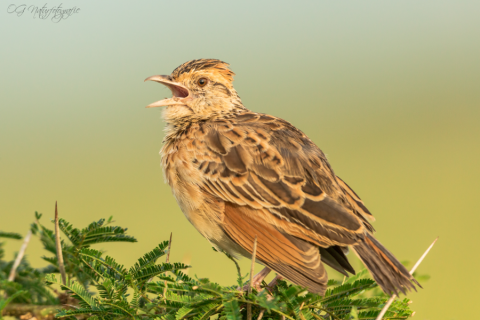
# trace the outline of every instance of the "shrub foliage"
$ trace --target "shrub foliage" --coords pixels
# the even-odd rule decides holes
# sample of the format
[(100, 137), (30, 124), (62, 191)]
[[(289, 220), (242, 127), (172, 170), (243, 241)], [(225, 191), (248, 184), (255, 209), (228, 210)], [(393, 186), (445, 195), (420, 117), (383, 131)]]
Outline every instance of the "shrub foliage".
[[(235, 260), (226, 254), (236, 266), (238, 282), (231, 286), (222, 286), (205, 278), (191, 278), (184, 272), (190, 267), (181, 263), (171, 263), (164, 261), (169, 249), (169, 242), (165, 241), (146, 253), (130, 268), (121, 265), (112, 257), (92, 246), (107, 242), (137, 242), (135, 238), (126, 234), (127, 229), (112, 225), (112, 218), (99, 220), (82, 229), (77, 229), (63, 219), (58, 220), (63, 239), (61, 243), (67, 278), (66, 284), (61, 283), (56, 252), (54, 231), (41, 223), (41, 214), (35, 213), (35, 220), (30, 229), (39, 238), (49, 255), (41, 257), (50, 264), (42, 269), (33, 268), (24, 257), (17, 270), (14, 282), (7, 279), (14, 262), (4, 260), (3, 243), (0, 244), (0, 311), (10, 303), (17, 305), (51, 305), (56, 311), (55, 317), (66, 319), (161, 319), (169, 320), (186, 319), (223, 319), (234, 320), (247, 318), (247, 306), (251, 305), (252, 319), (297, 319), (301, 320), (322, 319), (375, 319), (389, 297), (384, 294), (364, 269), (343, 281), (330, 280), (325, 297), (307, 292), (304, 288), (281, 281), (271, 289), (264, 281), (259, 292), (253, 288), (251, 294), (243, 290), (248, 284), (248, 274), (243, 274)], [(410, 299), (404, 298), (393, 303), (383, 319), (406, 319), (413, 314), (409, 307)], [(21, 239), (20, 234), (0, 232), (0, 238)]]

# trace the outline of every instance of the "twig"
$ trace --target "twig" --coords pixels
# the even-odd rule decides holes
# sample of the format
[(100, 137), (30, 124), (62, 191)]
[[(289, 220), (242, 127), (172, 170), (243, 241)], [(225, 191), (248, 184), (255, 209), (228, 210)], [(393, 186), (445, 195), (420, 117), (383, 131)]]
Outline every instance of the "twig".
[(14, 281), (15, 277), (16, 270), (20, 264), (23, 257), (27, 248), (29, 242), (32, 234), (33, 233), (30, 229), (24, 239), (24, 241), (22, 245), (14, 263), (11, 269), (8, 279), (8, 281)]
[(253, 277), (256, 257), (257, 241), (257, 237), (256, 235), (254, 240), (253, 247), (253, 248), (251, 264), (250, 275), (250, 285), (248, 291), (250, 294), (252, 291), (252, 287), (253, 281), (254, 275)]
[[(239, 265), (237, 261), (231, 255), (225, 251), (222, 251), (227, 257), (229, 259), (235, 264), (237, 271), (238, 276), (242, 279), (242, 285), (243, 283), (243, 278), (241, 274), (241, 270)], [(240, 288), (239, 286), (238, 290), (242, 290), (241, 286)]]
[(174, 233), (171, 233), (169, 241), (169, 244), (167, 254), (166, 261), (168, 264), (169, 260), (171, 247), (172, 239), (172, 234)]
[[(170, 249), (171, 251), (172, 236), (173, 232), (172, 234), (171, 232), (169, 242), (167, 255), (166, 259), (166, 263), (169, 263)], [(163, 293), (164, 301), (166, 302), (167, 285), (167, 281), (165, 279), (164, 283), (165, 287)]]
[[(58, 311), (59, 305), (35, 305), (27, 304), (9, 303), (3, 311), (3, 316), (7, 316), (11, 317), (15, 319), (21, 319), (22, 315), (26, 319), (26, 315), (30, 314), (30, 319), (49, 320), (55, 320), (55, 315)], [(76, 319), (86, 319), (89, 315), (81, 315)], [(65, 308), (69, 310), (75, 309), (70, 307)]]
[(410, 274), (413, 274), (417, 268), (424, 259), (428, 253), (434, 245), (438, 239), (438, 236), (425, 252), (416, 263), (413, 267), (410, 272)]
[[(253, 280), (253, 276), (255, 263), (257, 246), (257, 237), (256, 235), (254, 241), (253, 245), (253, 249), (251, 265), (250, 276), (250, 284), (248, 290), (248, 294), (252, 293)], [(252, 308), (250, 304), (247, 304), (247, 320), (252, 320)]]
[[(424, 259), (434, 245), (438, 239), (438, 236), (424, 253), (409, 272), (411, 274), (415, 273), (414, 272), (420, 264)], [(381, 320), (382, 318), (385, 314), (390, 306), (394, 301), (397, 296), (395, 295), (397, 294), (393, 294), (387, 302), (377, 317), (376, 320)]]
[(261, 310), (257, 318), (257, 320), (261, 320), (264, 314), (265, 310)]
[(58, 214), (57, 203), (56, 201), (55, 208), (55, 240), (57, 257), (58, 265), (59, 270), (61, 274), (62, 280), (63, 285), (66, 285), (66, 275), (64, 263), (60, 237), (59, 221)]

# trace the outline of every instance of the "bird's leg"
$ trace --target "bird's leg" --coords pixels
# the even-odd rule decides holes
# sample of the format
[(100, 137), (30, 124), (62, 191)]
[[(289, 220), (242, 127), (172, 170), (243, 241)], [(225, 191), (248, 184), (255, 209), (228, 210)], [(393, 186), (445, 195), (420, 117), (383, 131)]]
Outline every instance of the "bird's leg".
[(260, 290), (260, 286), (262, 282), (265, 278), (271, 271), (268, 267), (265, 267), (265, 268), (255, 275), (251, 284), (248, 284), (244, 286), (243, 290), (246, 291), (247, 291), (250, 286), (258, 291)]
[(273, 280), (267, 285), (267, 287), (269, 290), (273, 290), (273, 289), (277, 284), (278, 281), (284, 279), (284, 277), (278, 274), (277, 274)]

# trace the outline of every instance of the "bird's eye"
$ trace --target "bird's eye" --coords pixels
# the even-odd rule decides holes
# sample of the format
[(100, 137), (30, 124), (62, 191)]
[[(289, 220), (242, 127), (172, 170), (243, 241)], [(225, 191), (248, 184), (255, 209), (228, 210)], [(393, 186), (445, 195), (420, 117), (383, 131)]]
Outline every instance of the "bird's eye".
[(208, 83), (208, 79), (204, 78), (200, 78), (197, 82), (198, 86), (203, 87)]

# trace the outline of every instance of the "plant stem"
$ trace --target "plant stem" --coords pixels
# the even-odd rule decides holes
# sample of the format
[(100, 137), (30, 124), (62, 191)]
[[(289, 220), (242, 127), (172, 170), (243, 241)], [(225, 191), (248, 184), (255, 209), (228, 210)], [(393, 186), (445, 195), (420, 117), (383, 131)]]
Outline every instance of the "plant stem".
[(63, 285), (66, 285), (66, 275), (63, 257), (62, 249), (61, 245), (60, 236), (59, 221), (58, 214), (57, 201), (55, 204), (55, 239), (57, 258), (59, 270), (61, 274), (62, 280)]
[[(428, 248), (425, 252), (416, 263), (409, 273), (412, 274), (413, 274), (416, 269), (424, 259), (434, 245), (438, 239), (438, 236)], [(376, 320), (381, 320), (382, 318), (385, 314), (390, 306), (394, 301), (397, 296), (394, 293), (387, 302), (386, 304), (377, 317)]]
[(13, 266), (12, 266), (8, 279), (8, 281), (14, 281), (15, 279), (16, 270), (20, 264), (23, 257), (27, 248), (29, 242), (32, 234), (33, 233), (30, 229), (24, 239), (24, 241), (17, 256)]
[(264, 314), (265, 310), (261, 310), (261, 313), (260, 311), (258, 318), (257, 316), (257, 320), (261, 320)]
[[(256, 235), (254, 241), (253, 245), (253, 249), (251, 265), (250, 276), (250, 284), (248, 288), (248, 294), (252, 293), (253, 280), (253, 276), (255, 263), (257, 246), (257, 237)], [(252, 320), (252, 308), (250, 304), (247, 304), (247, 320)]]
[[(172, 236), (173, 232), (172, 234), (171, 232), (169, 242), (167, 255), (166, 259), (166, 263), (169, 263), (170, 252), (171, 250)], [(167, 284), (167, 282), (165, 279), (164, 283), (165, 287), (164, 288), (163, 295), (165, 303), (166, 302)]]

